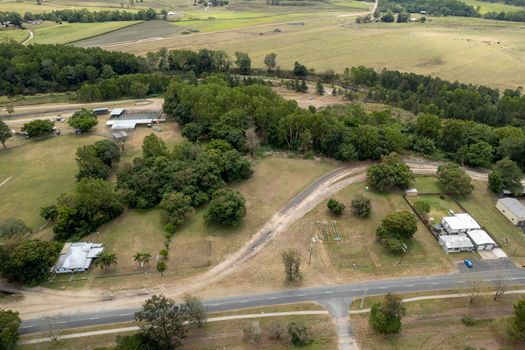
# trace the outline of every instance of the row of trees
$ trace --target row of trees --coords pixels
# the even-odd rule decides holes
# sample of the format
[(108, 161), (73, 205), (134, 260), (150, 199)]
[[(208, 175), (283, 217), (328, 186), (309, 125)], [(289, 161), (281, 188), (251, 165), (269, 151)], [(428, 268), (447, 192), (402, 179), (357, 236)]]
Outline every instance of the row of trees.
[(521, 22), (525, 22), (525, 10), (520, 10), (522, 11), (502, 12), (504, 11), (498, 12), (490, 12), (483, 14), (483, 18), (488, 19), (497, 20), (508, 21)]
[(80, 10), (72, 9), (66, 9), (56, 10), (49, 12), (37, 13), (25, 12), (23, 18), (26, 21), (44, 20), (45, 21), (66, 21), (70, 23), (89, 23), (98, 22), (121, 21), (130, 21), (139, 20), (148, 21), (160, 18), (159, 14), (153, 8), (145, 9), (141, 9), (135, 12), (117, 10), (107, 11), (109, 10), (92, 11), (85, 8)]
[(424, 10), (428, 15), (445, 16), (451, 16), (474, 17), (479, 16), (479, 12), (471, 6), (457, 0), (443, 0), (439, 1), (427, 0), (380, 0), (378, 8), (383, 12), (390, 10), (396, 13), (419, 13)]

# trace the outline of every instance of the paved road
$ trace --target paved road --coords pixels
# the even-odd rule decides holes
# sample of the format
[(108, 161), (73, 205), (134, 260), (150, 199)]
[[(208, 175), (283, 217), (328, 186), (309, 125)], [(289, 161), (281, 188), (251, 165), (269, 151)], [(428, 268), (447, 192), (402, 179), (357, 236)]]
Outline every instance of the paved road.
[[(428, 276), (361, 282), (343, 285), (298, 289), (247, 295), (240, 295), (203, 301), (210, 312), (216, 312), (264, 306), (302, 302), (319, 302), (326, 305), (332, 303), (329, 301), (344, 299), (348, 300), (362, 297), (365, 292), (367, 296), (384, 294), (390, 292), (402, 293), (447, 290), (456, 289), (466, 284), (469, 278), (474, 276), (488, 283), (492, 283), (499, 279), (505, 279), (509, 284), (518, 285), (525, 285), (525, 271), (518, 268), (514, 268), (506, 270), (447, 274), (449, 275)], [(101, 311), (94, 313), (67, 315), (63, 328), (72, 328), (98, 325), (129, 321), (133, 319), (134, 314), (139, 308), (130, 308), (126, 309)], [(43, 331), (45, 322), (44, 318), (23, 320), (21, 330), (22, 334), (34, 333)], [(340, 313), (344, 315), (345, 310), (339, 310), (330, 313)]]

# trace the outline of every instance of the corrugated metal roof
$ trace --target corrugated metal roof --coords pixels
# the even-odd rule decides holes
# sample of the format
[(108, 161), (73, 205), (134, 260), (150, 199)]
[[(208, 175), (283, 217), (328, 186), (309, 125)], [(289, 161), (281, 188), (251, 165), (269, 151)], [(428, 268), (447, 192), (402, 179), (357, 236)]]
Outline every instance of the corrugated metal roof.
[(514, 198), (503, 198), (498, 200), (498, 202), (500, 202), (513, 214), (517, 217), (520, 218), (525, 218), (525, 207), (521, 202)]

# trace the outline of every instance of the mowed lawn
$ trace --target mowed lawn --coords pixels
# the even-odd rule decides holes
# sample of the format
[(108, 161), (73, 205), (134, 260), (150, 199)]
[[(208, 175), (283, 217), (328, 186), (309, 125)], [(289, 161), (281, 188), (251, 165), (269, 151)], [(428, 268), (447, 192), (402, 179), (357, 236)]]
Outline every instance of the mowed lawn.
[(128, 27), (134, 24), (140, 23), (140, 21), (117, 21), (115, 22), (89, 23), (72, 23), (64, 22), (61, 24), (50, 22), (45, 22), (39, 25), (27, 25), (27, 28), (34, 32), (34, 37), (29, 43), (48, 44), (63, 44), (72, 42), (99, 35), (119, 29)]
[(76, 135), (65, 135), (39, 141), (35, 141), (4, 151), (0, 151), (0, 183), (9, 178), (12, 178), (0, 187), (0, 195), (2, 199), (0, 203), (0, 221), (10, 218), (20, 218), (35, 231), (46, 222), (39, 215), (40, 208), (46, 205), (52, 204), (61, 193), (71, 191), (74, 187), (77, 170), (75, 159), (75, 152), (79, 146), (93, 143), (102, 139), (102, 137), (93, 135), (80, 136)]
[[(237, 50), (249, 53), (254, 67), (264, 67), (263, 60), (266, 54), (273, 52), (277, 54), (277, 65), (284, 69), (291, 69), (296, 60), (319, 72), (329, 69), (341, 72), (347, 67), (362, 65), (371, 66), (377, 69), (387, 68), (436, 76), (453, 81), (482, 84), (499, 88), (516, 88), (522, 85), (525, 74), (525, 23), (495, 21), (473, 18), (447, 17), (433, 17), (431, 23), (375, 23), (356, 25), (351, 17), (305, 22), (303, 26), (284, 24), (277, 27), (282, 31), (274, 34), (275, 25), (228, 32), (178, 36), (161, 40), (113, 46), (112, 49), (142, 54), (162, 47), (192, 49), (222, 49), (233, 55)], [(350, 23), (350, 28), (345, 27), (344, 23)]]
[(24, 30), (12, 29), (0, 29), (0, 41), (7, 40), (14, 40), (18, 42), (21, 42), (26, 39), (29, 35), (28, 31)]

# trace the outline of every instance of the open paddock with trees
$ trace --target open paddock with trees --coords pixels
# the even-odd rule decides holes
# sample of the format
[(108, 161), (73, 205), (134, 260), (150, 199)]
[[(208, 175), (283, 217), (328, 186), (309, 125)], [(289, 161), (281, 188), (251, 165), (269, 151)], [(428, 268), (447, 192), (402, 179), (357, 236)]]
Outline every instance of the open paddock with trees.
[[(503, 325), (511, 321), (513, 314), (513, 305), (523, 298), (523, 295), (508, 294), (494, 302), (493, 295), (479, 296), (474, 303), (469, 306), (469, 297), (431, 300), (404, 303), (406, 310), (406, 317), (402, 319), (402, 327), (400, 333), (387, 336), (381, 335), (370, 328), (368, 322), (368, 313), (350, 315), (350, 321), (360, 347), (380, 350), (393, 348), (402, 350), (417, 349), (429, 350), (434, 349), (517, 349), (522, 347), (523, 343), (510, 341), (503, 336)], [(371, 305), (371, 303), (381, 301), (382, 297), (371, 296), (366, 299), (365, 306)], [(357, 309), (361, 300), (355, 300), (353, 306)]]

